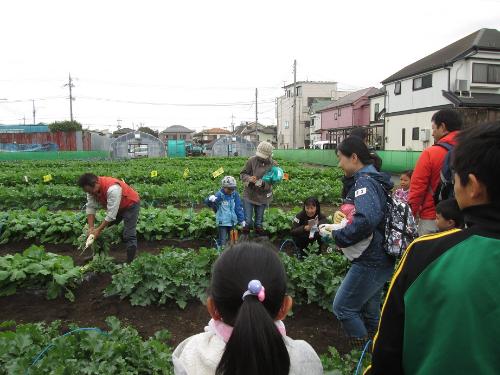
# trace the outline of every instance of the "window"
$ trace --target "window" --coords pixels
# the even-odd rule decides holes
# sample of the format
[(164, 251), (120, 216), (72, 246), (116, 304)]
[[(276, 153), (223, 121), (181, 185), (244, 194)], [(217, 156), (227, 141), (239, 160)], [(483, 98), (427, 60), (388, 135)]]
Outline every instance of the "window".
[(334, 120), (337, 120), (337, 113), (334, 113)]
[(413, 79), (413, 89), (414, 91), (432, 87), (432, 73), (428, 75), (424, 76)]
[(341, 108), (339, 108), (338, 111), (338, 117), (342, 116), (341, 115)]
[(401, 93), (401, 83), (400, 81), (395, 83), (394, 92), (395, 95), (400, 95)]
[(314, 128), (315, 126), (315, 119), (313, 118), (311, 118), (311, 127)]
[(297, 86), (295, 91), (295, 95), (298, 96), (302, 96), (302, 88), (301, 86)]
[(412, 129), (412, 140), (419, 140), (419, 127), (415, 127), (413, 128)]
[(375, 103), (374, 114), (374, 119), (377, 120), (377, 116), (378, 118), (380, 104), (379, 103)]
[(490, 64), (485, 64), (473, 63), (472, 82), (477, 83), (500, 84), (500, 65)]
[(406, 130), (404, 127), (402, 130), (402, 144), (403, 148), (405, 146), (406, 136)]
[(284, 128), (287, 129), (289, 128), (289, 121), (285, 121), (284, 124)]

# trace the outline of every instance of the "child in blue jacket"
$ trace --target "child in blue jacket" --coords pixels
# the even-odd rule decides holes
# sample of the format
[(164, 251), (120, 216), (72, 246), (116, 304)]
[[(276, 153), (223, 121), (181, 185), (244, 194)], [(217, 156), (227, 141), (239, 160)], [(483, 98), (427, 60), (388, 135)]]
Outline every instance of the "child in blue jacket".
[(226, 176), (222, 179), (221, 190), (214, 195), (210, 195), (204, 202), (216, 212), (216, 223), (218, 227), (218, 245), (222, 247), (226, 244), (230, 232), (235, 225), (240, 224), (244, 227), (245, 225), (243, 207), (238, 193), (236, 190), (237, 184), (235, 178), (231, 176)]

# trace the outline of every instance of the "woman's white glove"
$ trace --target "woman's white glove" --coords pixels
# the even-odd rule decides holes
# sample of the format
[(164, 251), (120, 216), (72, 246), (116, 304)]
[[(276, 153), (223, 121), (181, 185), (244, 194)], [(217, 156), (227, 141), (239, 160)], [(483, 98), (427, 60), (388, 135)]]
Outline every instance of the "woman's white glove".
[(328, 238), (332, 238), (332, 233), (334, 225), (335, 224), (323, 224), (319, 225), (319, 232), (321, 236), (321, 237)]
[(339, 224), (323, 224), (319, 226), (320, 234), (322, 237), (326, 237), (333, 238), (332, 233), (332, 231), (334, 231), (342, 229), (347, 225), (348, 221), (344, 217)]
[(255, 183), (255, 186), (260, 187), (264, 184), (263, 183), (262, 179), (258, 179)]
[(212, 196), (209, 196), (208, 200), (211, 202), (215, 202), (217, 199), (218, 198), (214, 195), (210, 195)]

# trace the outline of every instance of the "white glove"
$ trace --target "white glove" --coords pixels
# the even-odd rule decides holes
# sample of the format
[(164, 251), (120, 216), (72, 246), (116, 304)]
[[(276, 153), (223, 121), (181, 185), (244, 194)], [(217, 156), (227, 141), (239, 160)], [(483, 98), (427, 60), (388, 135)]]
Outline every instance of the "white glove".
[(264, 184), (263, 183), (262, 179), (260, 179), (255, 182), (255, 186), (260, 187)]
[(215, 202), (217, 199), (218, 198), (214, 195), (210, 195), (208, 199), (210, 202)]
[(244, 221), (242, 221), (241, 224), (242, 227), (245, 227), (246, 226), (246, 222)]
[(334, 238), (332, 236), (332, 232), (334, 229), (334, 224), (323, 224), (319, 226), (319, 232), (322, 237), (330, 238)]

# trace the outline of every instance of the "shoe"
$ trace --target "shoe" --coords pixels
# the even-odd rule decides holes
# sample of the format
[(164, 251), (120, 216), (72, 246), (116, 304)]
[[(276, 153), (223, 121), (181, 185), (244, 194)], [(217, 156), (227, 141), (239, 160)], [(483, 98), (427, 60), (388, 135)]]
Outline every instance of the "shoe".
[(131, 263), (135, 257), (136, 252), (137, 248), (136, 246), (131, 246), (127, 248), (127, 263)]
[(256, 227), (255, 230), (255, 235), (258, 237), (266, 237), (267, 235), (265, 231), (260, 227)]

